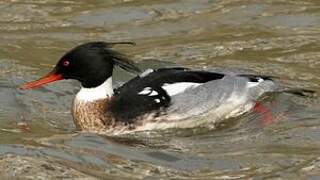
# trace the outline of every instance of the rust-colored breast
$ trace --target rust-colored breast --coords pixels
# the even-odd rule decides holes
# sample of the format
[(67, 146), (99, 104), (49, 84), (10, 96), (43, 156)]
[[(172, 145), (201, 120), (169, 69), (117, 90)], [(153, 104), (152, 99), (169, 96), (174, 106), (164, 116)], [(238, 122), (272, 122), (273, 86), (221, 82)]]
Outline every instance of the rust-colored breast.
[(73, 119), (75, 124), (77, 128), (86, 131), (95, 132), (106, 131), (110, 130), (114, 121), (113, 120), (110, 114), (106, 111), (108, 102), (110, 100), (106, 99), (99, 100), (93, 101), (84, 101), (75, 99), (73, 105)]
[(101, 134), (116, 134), (133, 131), (139, 130), (145, 124), (150, 122), (155, 123), (158, 121), (162, 121), (163, 113), (158, 113), (165, 111), (151, 112), (135, 118), (131, 121), (134, 123), (129, 123), (123, 120), (115, 119), (110, 111), (108, 111), (108, 106), (112, 99), (108, 98), (109, 99), (104, 99), (92, 101), (86, 101), (75, 99), (73, 105), (72, 113), (74, 122), (76, 126), (79, 130)]

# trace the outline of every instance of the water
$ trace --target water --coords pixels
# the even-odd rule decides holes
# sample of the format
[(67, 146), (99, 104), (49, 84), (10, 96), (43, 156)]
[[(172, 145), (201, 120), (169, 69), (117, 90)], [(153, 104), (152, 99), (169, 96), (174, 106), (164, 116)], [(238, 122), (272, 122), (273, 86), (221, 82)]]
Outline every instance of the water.
[[(320, 179), (320, 99), (318, 95), (308, 98), (303, 98), (288, 94), (271, 94), (263, 99), (263, 104), (271, 109), (277, 119), (272, 123), (265, 123), (259, 114), (251, 113), (217, 124), (214, 130), (207, 127), (201, 127), (192, 129), (145, 132), (117, 137), (107, 137), (76, 132), (70, 114), (70, 106), (73, 98), (78, 89), (78, 83), (73, 81), (62, 81), (39, 89), (28, 91), (21, 91), (16, 88), (26, 81), (33, 80), (48, 72), (64, 52), (80, 43), (95, 40), (114, 41), (135, 41), (137, 46), (119, 46), (118, 49), (127, 54), (143, 68), (178, 65), (196, 68), (213, 68), (256, 72), (277, 77), (280, 82), (290, 87), (306, 88), (320, 92), (320, 2), (316, 0), (300, 1), (271, 0), (267, 2), (253, 1), (210, 0), (206, 1), (189, 0), (179, 1), (169, 0), (163, 1), (145, 0), (81, 1), (67, 0), (63, 1), (53, 0), (42, 1), (30, 0), (0, 1), (0, 143), (0, 174), (8, 178), (17, 175), (26, 179), (67, 178), (85, 177), (89, 179), (102, 178), (129, 178), (226, 179), (256, 178), (285, 179)], [(115, 74), (117, 85), (122, 83), (133, 76), (118, 69)]]

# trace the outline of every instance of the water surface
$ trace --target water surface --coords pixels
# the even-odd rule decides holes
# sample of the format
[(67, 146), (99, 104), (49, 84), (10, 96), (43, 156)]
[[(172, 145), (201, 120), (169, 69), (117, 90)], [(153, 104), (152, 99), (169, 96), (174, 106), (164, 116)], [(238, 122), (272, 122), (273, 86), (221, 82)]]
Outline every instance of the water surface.
[[(26, 178), (67, 178), (86, 177), (90, 179), (101, 178), (131, 178), (226, 179), (259, 178), (282, 179), (320, 179), (320, 96), (305, 98), (283, 93), (267, 95), (263, 100), (263, 104), (271, 109), (276, 118), (274, 123), (263, 123), (261, 115), (251, 112), (234, 119), (229, 119), (219, 124), (214, 124), (216, 128), (202, 127), (192, 129), (145, 132), (117, 137), (108, 137), (76, 132), (70, 114), (70, 106), (79, 84), (73, 81), (63, 81), (31, 91), (21, 91), (16, 88), (26, 81), (33, 80), (48, 72), (64, 52), (80, 43), (99, 40), (108, 41), (135, 41), (137, 46), (120, 46), (116, 48), (127, 54), (143, 68), (179, 65), (193, 68), (210, 69), (214, 68), (235, 71), (256, 72), (262, 74), (276, 76), (279, 82), (293, 88), (306, 88), (320, 92), (320, 4), (319, 0), (297, 1), (271, 0), (267, 2), (251, 0), (247, 1), (217, 0), (198, 1), (194, 0), (167, 0), (163, 1), (147, 0), (80, 1), (70, 0), (48, 0), (44, 1), (28, 0), (0, 1), (0, 162), (0, 175), (10, 177), (16, 175)], [(120, 70), (115, 71), (116, 84), (121, 84), (133, 76)]]

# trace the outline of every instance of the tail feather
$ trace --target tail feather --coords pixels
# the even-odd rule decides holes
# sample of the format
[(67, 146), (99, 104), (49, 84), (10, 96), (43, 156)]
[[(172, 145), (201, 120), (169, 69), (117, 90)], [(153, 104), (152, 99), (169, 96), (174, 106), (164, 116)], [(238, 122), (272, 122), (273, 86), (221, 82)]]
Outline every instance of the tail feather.
[(306, 89), (302, 89), (298, 88), (299, 89), (290, 89), (279, 91), (282, 92), (295, 95), (303, 97), (312, 97), (316, 96), (316, 91)]
[(261, 79), (266, 80), (271, 80), (271, 81), (275, 78), (277, 77), (272, 76), (262, 75), (246, 74), (239, 74), (238, 76), (242, 77), (246, 77), (247, 78), (252, 82), (258, 82), (260, 78)]
[[(288, 87), (280, 87), (274, 92), (281, 92), (296, 95), (302, 97), (314, 97), (317, 95), (316, 91), (307, 89), (299, 88), (294, 88), (292, 89)], [(247, 74), (239, 74), (238, 76), (244, 77), (248, 78), (250, 82), (259, 82), (260, 79), (264, 80), (268, 80), (273, 81), (274, 79), (278, 79), (278, 77), (274, 76), (261, 75)]]

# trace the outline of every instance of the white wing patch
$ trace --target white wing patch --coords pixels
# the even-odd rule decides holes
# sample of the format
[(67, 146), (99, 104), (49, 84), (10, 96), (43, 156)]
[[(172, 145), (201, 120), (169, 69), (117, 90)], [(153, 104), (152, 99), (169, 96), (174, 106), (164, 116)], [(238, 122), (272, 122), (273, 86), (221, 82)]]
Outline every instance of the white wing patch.
[(185, 82), (181, 82), (179, 83), (175, 83), (171, 84), (165, 83), (162, 87), (167, 93), (170, 97), (171, 96), (184, 92), (186, 89), (190, 88), (194, 88), (202, 84), (200, 83), (195, 83)]
[(154, 96), (158, 95), (158, 92), (154, 90), (150, 87), (148, 87), (144, 88), (140, 93), (139, 91), (138, 95), (143, 95)]
[(149, 96), (154, 96), (158, 95), (158, 92), (154, 90), (152, 90), (150, 95), (149, 93)]
[(145, 95), (150, 94), (152, 90), (151, 87), (148, 87), (144, 88), (140, 93), (139, 91), (138, 95)]

